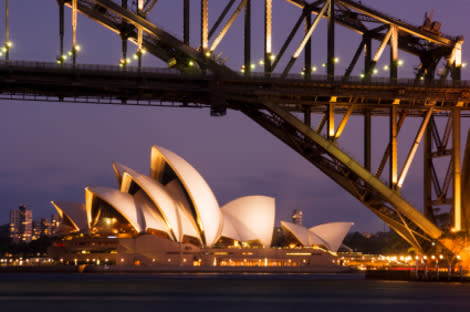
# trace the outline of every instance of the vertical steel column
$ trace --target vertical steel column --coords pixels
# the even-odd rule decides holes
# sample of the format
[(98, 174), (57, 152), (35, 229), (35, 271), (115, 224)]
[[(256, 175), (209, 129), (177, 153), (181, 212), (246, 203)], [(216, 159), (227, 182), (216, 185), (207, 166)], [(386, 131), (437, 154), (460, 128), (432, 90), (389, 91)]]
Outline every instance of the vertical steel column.
[(244, 29), (244, 57), (245, 75), (250, 75), (251, 71), (251, 0), (248, 0), (246, 4), (245, 11), (245, 15), (244, 20), (245, 18)]
[(59, 31), (60, 49), (60, 53), (58, 59), (58, 63), (59, 61), (61, 65), (63, 65), (65, 56), (64, 53), (64, 2), (65, 1), (61, 0), (59, 2)]
[(396, 26), (397, 25), (391, 25), (391, 29), (392, 33), (391, 32), (390, 47), (390, 80), (393, 84), (397, 81), (398, 71), (398, 30)]
[(201, 52), (204, 53), (207, 51), (208, 47), (208, 0), (201, 0), (201, 48)]
[(366, 80), (370, 80), (370, 68), (372, 65), (372, 41), (370, 36), (365, 35), (363, 38), (364, 42), (364, 71), (363, 75)]
[(137, 39), (138, 45), (137, 55), (138, 63), (138, 71), (140, 72), (142, 68), (142, 64), (143, 46), (143, 31), (142, 27), (137, 29), (138, 33), (138, 41)]
[(462, 190), (461, 194), (462, 200), (462, 230), (468, 232), (470, 229), (470, 128), (467, 132), (467, 138), (464, 155), (462, 167)]
[(453, 49), (449, 60), (449, 64), (451, 69), (451, 76), (453, 81), (458, 83), (461, 79), (462, 57), (462, 49), (463, 39), (460, 35), (458, 38), (457, 36), (457, 41), (455, 44), (454, 49)]
[(72, 29), (73, 33), (72, 52), (72, 63), (74, 67), (76, 64), (77, 44), (77, 39), (76, 35), (77, 29), (77, 0), (72, 0)]
[(453, 82), (460, 82), (461, 78), (461, 66), (454, 65), (452, 66), (451, 75)]
[[(128, 44), (127, 46), (128, 36), (127, 23), (123, 22), (122, 28), (124, 28), (124, 33), (121, 29), (120, 37), (121, 35), (122, 47), (122, 59), (120, 63), (125, 71), (127, 67), (127, 50)], [(126, 9), (128, 8), (128, 1), (126, 0), (122, 0), (122, 4), (121, 2), (123, 8)]]
[(434, 217), (432, 197), (432, 171), (431, 173), (433, 163), (432, 152), (432, 128), (435, 124), (431, 121), (427, 126), (424, 138), (423, 147), (424, 164), (423, 165), (423, 190), (424, 194), (423, 207), (424, 216), (434, 223)]
[(462, 213), (461, 204), (462, 206), (461, 197), (461, 159), (460, 161), (461, 154), (461, 150), (460, 141), (461, 137), (460, 122), (460, 108), (457, 107), (452, 110), (452, 125), (453, 131), (452, 135), (453, 139), (452, 158), (453, 164), (453, 200), (454, 230), (458, 232), (462, 230)]
[[(312, 68), (311, 57), (312, 51), (311, 36), (309, 36), (305, 46), (304, 53), (304, 75), (305, 79), (310, 79), (311, 75), (311, 66)], [(308, 9), (304, 12), (305, 18), (305, 34), (307, 34), (310, 28), (312, 23), (311, 18), (311, 13)]]
[(398, 180), (397, 169), (397, 141), (397, 106), (394, 104), (391, 109), (390, 120), (390, 134), (391, 150), (389, 167), (390, 171), (389, 177), (390, 179), (390, 186), (392, 189), (396, 189)]
[(371, 113), (368, 109), (364, 114), (364, 167), (369, 171), (371, 171), (371, 141), (372, 143), (371, 136)]
[(335, 16), (334, 18), (335, 12), (335, 0), (328, 0), (330, 4), (328, 8), (328, 32), (327, 53), (328, 57), (327, 64), (327, 76), (330, 81), (334, 80), (335, 68)]
[(137, 0), (136, 2), (137, 8), (136, 12), (138, 16), (143, 16), (144, 2), (144, 0)]
[(311, 128), (311, 107), (309, 106), (305, 106), (304, 109), (304, 124)]
[(184, 43), (187, 45), (191, 44), (190, 43), (190, 0), (184, 0), (184, 10), (183, 15), (184, 19), (183, 30)]
[(271, 55), (272, 57), (272, 0), (265, 0), (265, 42), (264, 65), (264, 70), (265, 74), (270, 74), (272, 70), (271, 61), (272, 63)]
[(10, 39), (9, 36), (10, 31), (9, 30), (9, 0), (5, 0), (5, 60), (8, 61), (9, 61), (9, 52), (11, 45)]
[(334, 115), (335, 107), (336, 97), (332, 97), (328, 105), (328, 110), (327, 115), (328, 113), (327, 128), (327, 138), (332, 141), (335, 140), (335, 124)]

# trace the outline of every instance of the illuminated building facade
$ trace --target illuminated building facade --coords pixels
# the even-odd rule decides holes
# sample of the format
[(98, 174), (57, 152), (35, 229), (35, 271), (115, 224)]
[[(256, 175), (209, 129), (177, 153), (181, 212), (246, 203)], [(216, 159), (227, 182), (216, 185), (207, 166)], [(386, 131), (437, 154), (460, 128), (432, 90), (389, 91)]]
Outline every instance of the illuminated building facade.
[(243, 266), (250, 267), (265, 266), (274, 267), (315, 265), (322, 262), (329, 263), (331, 255), (325, 244), (308, 246), (308, 250), (295, 251), (287, 249), (269, 248), (272, 242), (275, 217), (275, 201), (272, 197), (257, 195), (238, 198), (220, 207), (211, 189), (201, 175), (184, 159), (172, 152), (161, 147), (153, 146), (151, 150), (150, 175), (145, 175), (121, 164), (115, 163), (113, 165), (119, 188), (89, 186), (85, 188), (85, 204), (66, 202), (51, 202), (61, 216), (62, 224), (59, 232), (65, 235), (50, 251), (53, 256), (74, 263), (111, 263), (119, 265), (161, 265), (220, 266)]
[(31, 242), (33, 235), (32, 213), (32, 209), (27, 209), (25, 205), (20, 205), (18, 209), (10, 211), (10, 237), (14, 243), (18, 243), (22, 242), (27, 243)]
[(303, 225), (303, 212), (302, 210), (294, 209), (292, 213), (291, 218), (293, 223), (299, 225)]

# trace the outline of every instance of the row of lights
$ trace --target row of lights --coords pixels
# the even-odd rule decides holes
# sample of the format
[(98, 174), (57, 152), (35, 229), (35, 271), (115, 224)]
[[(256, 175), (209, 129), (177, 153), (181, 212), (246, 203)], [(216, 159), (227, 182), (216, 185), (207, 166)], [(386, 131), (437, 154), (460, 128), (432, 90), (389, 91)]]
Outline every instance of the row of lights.
[[(252, 70), (256, 69), (257, 65), (256, 63), (251, 63), (250, 65), (250, 69)], [(273, 62), (276, 58), (277, 57), (273, 54), (272, 53), (269, 57), (269, 59)], [(241, 73), (244, 73), (245, 71), (245, 65), (241, 65), (240, 70)], [(262, 59), (258, 62), (259, 66), (264, 66), (264, 59)]]
[(51, 263), (53, 260), (50, 258), (35, 258), (31, 259), (29, 258), (23, 259), (22, 257), (20, 258), (15, 258), (17, 259), (12, 258), (6, 259), (4, 258), (0, 259), (0, 263), (4, 263), (7, 264), (9, 263), (13, 265), (20, 265), (32, 263), (40, 263), (38, 262), (45, 263)]
[[(400, 67), (404, 65), (404, 60), (400, 59), (399, 61), (398, 59), (397, 65)], [(389, 71), (390, 70), (390, 66), (388, 65), (384, 65), (382, 69), (385, 71)], [(372, 74), (376, 75), (377, 74), (379, 73), (379, 69), (375, 68), (374, 67)], [(340, 59), (338, 57), (334, 57), (334, 62), (335, 64), (339, 63)], [(311, 69), (312, 72), (315, 72), (319, 69), (315, 66), (312, 66)], [(252, 63), (250, 66), (251, 70), (256, 69), (256, 64)], [(264, 60), (261, 60), (257, 63), (261, 66), (265, 65), (264, 64)], [(244, 73), (245, 71), (245, 65), (241, 65), (241, 72)], [(467, 63), (462, 63), (462, 68), (466, 68), (467, 67)], [(275, 60), (275, 55), (271, 55), (271, 60)], [(366, 77), (364, 73), (363, 72), (360, 76), (362, 78)], [(322, 67), (325, 68), (327, 64), (326, 63), (322, 63)], [(305, 68), (301, 73), (301, 75), (305, 75)], [(424, 78), (424, 76), (423, 76), (419, 78), (421, 78), (422, 81)]]
[(0, 57), (7, 53), (13, 46), (13, 43), (11, 41), (7, 41), (4, 46), (0, 49)]
[[(68, 58), (68, 57), (73, 55), (74, 51), (76, 53), (81, 51), (81, 45), (76, 45), (69, 51), (67, 53), (57, 57), (57, 64), (63, 64)], [(0, 58), (5, 53), (10, 50), (13, 46), (13, 42), (9, 41), (0, 49)], [(123, 67), (128, 64), (132, 62), (132, 58), (121, 58), (119, 64), (120, 67)], [(140, 49), (131, 57), (135, 60), (139, 59), (139, 54), (144, 55), (148, 52), (144, 49)], [(193, 60), (188, 60), (188, 66), (193, 67), (195, 64)], [(390, 71), (390, 65), (384, 65), (383, 68), (384, 71)], [(398, 66), (402, 66), (405, 62), (401, 58), (398, 62)], [(335, 64), (339, 63), (340, 59), (336, 56), (333, 60)], [(249, 66), (252, 70), (256, 69), (256, 65), (257, 64), (253, 63)], [(275, 61), (276, 57), (273, 53), (270, 56), (271, 61)], [(378, 74), (379, 72), (378, 68), (374, 68), (372, 74)], [(311, 71), (316, 73), (317, 67), (312, 65)], [(264, 61), (263, 59), (258, 62), (259, 66), (264, 66)], [(245, 71), (245, 65), (241, 65), (241, 72), (244, 73)], [(212, 52), (208, 51), (205, 54), (206, 57), (210, 57)], [(462, 68), (467, 68), (467, 63), (462, 63)], [(365, 74), (361, 72), (360, 77), (364, 79)], [(305, 75), (305, 68), (301, 73), (301, 75)], [(326, 63), (322, 63), (322, 67), (326, 67)], [(420, 79), (424, 81), (424, 76), (421, 76)]]
[[(339, 57), (334, 57), (333, 62), (336, 64), (340, 62), (340, 61)], [(250, 69), (252, 70), (256, 69), (257, 64), (253, 63), (250, 65)], [(390, 70), (390, 69), (389, 65), (384, 65), (382, 70), (386, 71)], [(399, 61), (398, 59), (398, 66), (402, 66), (404, 65), (404, 61), (400, 59)], [(312, 72), (316, 72), (318, 70), (317, 66), (312, 66), (311, 69)], [(245, 71), (245, 65), (241, 65), (241, 68), (240, 70), (243, 74)], [(259, 66), (264, 66), (264, 61), (263, 59), (258, 62)], [(379, 70), (376, 67), (373, 71), (373, 74), (378, 74)], [(273, 62), (275, 59), (275, 55), (271, 55), (270, 57)], [(326, 63), (322, 63), (321, 67), (325, 68), (327, 64)], [(302, 72), (299, 74), (304, 75), (305, 73), (305, 67)], [(462, 67), (466, 67), (466, 63), (462, 63)], [(365, 77), (365, 74), (360, 74), (361, 78)]]
[(77, 53), (81, 51), (81, 47), (80, 45), (76, 45), (71, 49), (73, 50), (68, 51), (67, 54), (63, 54), (57, 57), (56, 60), (57, 64), (63, 64), (68, 58), (73, 56), (74, 52)]
[(126, 66), (132, 62), (133, 60), (137, 60), (140, 58), (138, 57), (144, 55), (148, 52), (144, 49), (139, 49), (136, 53), (132, 55), (132, 58), (121, 58), (119, 62), (119, 66), (122, 67)]

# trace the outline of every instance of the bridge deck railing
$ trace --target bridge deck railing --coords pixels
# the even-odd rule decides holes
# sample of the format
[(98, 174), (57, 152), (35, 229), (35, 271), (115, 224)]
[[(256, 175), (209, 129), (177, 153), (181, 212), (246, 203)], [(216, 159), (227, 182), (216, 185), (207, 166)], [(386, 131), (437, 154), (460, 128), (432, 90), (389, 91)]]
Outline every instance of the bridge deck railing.
[[(439, 80), (428, 82), (421, 80), (402, 78), (392, 82), (389, 78), (383, 77), (372, 77), (368, 80), (358, 76), (351, 76), (345, 82), (342, 76), (335, 76), (333, 82), (325, 75), (314, 74), (308, 77), (298, 74), (290, 74), (284, 77), (280, 74), (274, 73), (267, 75), (261, 72), (253, 72), (248, 76), (230, 77), (229, 80), (242, 80), (285, 81), (312, 82), (342, 85), (347, 84), (355, 84), (377, 86), (392, 86), (415, 87), (440, 88), (470, 88), (470, 81), (466, 80), (456, 81), (447, 80), (443, 81)], [(89, 64), (79, 64), (75, 65), (69, 64), (60, 64), (49, 62), (19, 61), (0, 61), (0, 69), (7, 69), (11, 71), (15, 69), (27, 69), (31, 71), (38, 71), (71, 72), (75, 71), (79, 72), (114, 73), (121, 75), (131, 74), (136, 75), (158, 74), (179, 77), (204, 77), (211, 78), (213, 73), (182, 73), (176, 69), (159, 67), (144, 67), (140, 69), (138, 67), (128, 66), (125, 68), (115, 65)]]

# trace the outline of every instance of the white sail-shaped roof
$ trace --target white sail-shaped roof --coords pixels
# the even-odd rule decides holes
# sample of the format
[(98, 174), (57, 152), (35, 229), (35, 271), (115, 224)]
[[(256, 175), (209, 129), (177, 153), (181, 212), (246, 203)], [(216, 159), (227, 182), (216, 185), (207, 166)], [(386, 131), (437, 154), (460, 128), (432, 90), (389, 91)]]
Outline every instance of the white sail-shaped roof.
[(183, 241), (184, 236), (194, 237), (198, 240), (200, 244), (202, 244), (201, 237), (201, 236), (195, 225), (191, 215), (180, 205), (179, 204), (178, 211), (179, 216), (181, 223), (180, 221), (182, 231), (181, 232), (181, 241)]
[(222, 210), (222, 212), (224, 219), (223, 229), (221, 235), (223, 237), (224, 237), (239, 241), (243, 241), (235, 226), (233, 223), (233, 218), (230, 214), (224, 213)]
[(178, 214), (178, 207), (176, 203), (166, 190), (164, 186), (153, 179), (137, 172), (121, 164), (116, 164), (117, 169), (118, 168), (122, 175), (121, 191), (125, 192), (129, 192), (133, 182), (137, 184), (147, 195), (152, 201), (165, 221), (167, 226), (172, 234), (172, 236), (175, 240), (180, 241), (182, 236), (180, 220)]
[(88, 228), (86, 211), (85, 204), (81, 203), (57, 201), (51, 201), (51, 203), (55, 208), (59, 214), (61, 218), (64, 218), (64, 215), (70, 220), (76, 231), (84, 230)]
[(150, 198), (146, 195), (144, 191), (139, 190), (134, 196), (137, 208), (141, 210), (144, 218), (144, 230), (146, 231), (150, 229), (161, 231), (165, 233), (171, 238), (171, 233), (168, 227), (160, 214), (157, 210)]
[(299, 242), (301, 244), (304, 246), (309, 246), (309, 234), (307, 228), (303, 227), (303, 226), (288, 222), (284, 221), (281, 221), (281, 226), (293, 235)]
[(331, 223), (327, 223), (316, 226), (309, 229), (309, 232), (315, 233), (316, 235), (320, 236), (323, 240), (327, 242), (327, 246), (329, 250), (336, 252), (338, 250), (351, 227), (355, 223), (349, 222), (333, 222)]
[[(228, 203), (221, 208), (223, 214), (228, 215), (232, 224), (239, 236), (241, 241), (259, 240), (263, 246), (268, 247), (271, 245), (275, 219), (275, 202), (274, 198), (266, 196), (246, 196), (234, 200)], [(229, 226), (226, 227), (226, 234), (230, 230)]]
[(166, 184), (165, 188), (167, 191), (177, 203), (179, 207), (179, 216), (181, 220), (181, 224), (182, 228), (181, 235), (185, 237), (185, 235), (197, 238), (201, 243), (201, 236), (198, 228), (193, 217), (190, 204), (178, 180), (176, 178), (170, 182)]
[(112, 164), (113, 170), (115, 174), (118, 184), (119, 189), (121, 187), (122, 179), (122, 174), (121, 169), (124, 169), (120, 167), (119, 164), (117, 164), (113, 162)]
[(281, 226), (294, 235), (299, 242), (304, 246), (320, 245), (325, 247), (329, 250), (335, 252), (339, 249), (345, 237), (353, 223), (349, 222), (337, 222), (322, 224), (308, 229), (300, 225), (283, 221), (281, 221)]
[(125, 218), (134, 228), (138, 232), (142, 232), (142, 221), (138, 213), (133, 196), (115, 189), (104, 187), (93, 187), (89, 186), (85, 188), (86, 203), (87, 221), (90, 226), (92, 222), (92, 208), (93, 198), (97, 197), (108, 203), (111, 206)]
[(164, 180), (168, 174), (168, 169), (171, 169), (171, 173), (176, 177), (184, 188), (188, 195), (191, 203), (194, 208), (196, 222), (202, 234), (204, 241), (207, 246), (211, 246), (216, 243), (221, 234), (223, 226), (223, 217), (216, 199), (211, 189), (201, 175), (187, 162), (182, 158), (174, 153), (162, 147), (152, 146), (151, 155), (151, 177), (163, 184), (170, 182)]

